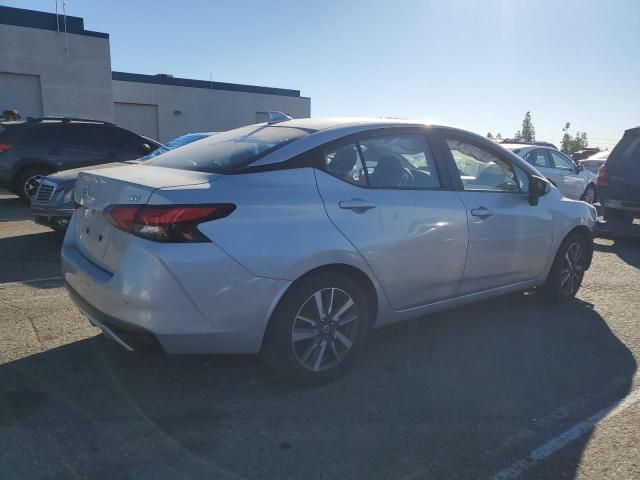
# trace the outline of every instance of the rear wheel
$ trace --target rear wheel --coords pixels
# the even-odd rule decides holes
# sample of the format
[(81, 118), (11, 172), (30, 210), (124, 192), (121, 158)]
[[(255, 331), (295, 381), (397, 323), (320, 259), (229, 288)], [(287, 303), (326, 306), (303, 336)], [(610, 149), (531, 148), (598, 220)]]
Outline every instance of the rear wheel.
[(586, 188), (582, 196), (581, 200), (586, 202), (587, 203), (591, 204), (595, 203), (596, 199), (597, 196), (595, 187), (593, 184), (589, 184)]
[(263, 350), (264, 358), (273, 369), (285, 376), (302, 383), (321, 383), (336, 378), (344, 372), (354, 360), (366, 338), (370, 323), (370, 310), (366, 294), (354, 279), (342, 273), (332, 272), (315, 275), (304, 279), (287, 293), (274, 313), (267, 332)]
[(52, 172), (44, 167), (28, 167), (19, 172), (17, 177), (15, 191), (22, 200), (27, 203), (30, 203), (32, 198), (35, 196), (41, 180), (46, 176)]
[(628, 225), (633, 223), (634, 218), (626, 213), (626, 212), (618, 210), (605, 207), (604, 210), (604, 217), (606, 221), (614, 223)]
[(572, 233), (564, 240), (557, 253), (547, 280), (542, 288), (543, 293), (552, 300), (557, 301), (567, 301), (574, 298), (581, 285), (587, 265), (588, 253), (586, 239), (578, 233)]

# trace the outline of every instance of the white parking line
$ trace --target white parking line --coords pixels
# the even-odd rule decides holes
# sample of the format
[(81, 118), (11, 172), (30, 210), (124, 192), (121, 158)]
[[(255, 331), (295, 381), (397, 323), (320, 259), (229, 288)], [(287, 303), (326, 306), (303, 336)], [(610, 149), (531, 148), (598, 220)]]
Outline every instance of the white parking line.
[(22, 281), (14, 282), (2, 283), (0, 284), (0, 288), (5, 288), (9, 287), (18, 286), (22, 284), (25, 284), (41, 282), (45, 281), (60, 280), (64, 278), (61, 276), (55, 276), (53, 277), (48, 277), (44, 278), (32, 279)]
[(576, 440), (594, 428), (603, 421), (609, 419), (628, 408), (640, 400), (640, 389), (637, 389), (628, 395), (622, 400), (611, 405), (599, 411), (590, 417), (576, 424), (567, 430), (543, 445), (534, 450), (526, 457), (521, 459), (494, 475), (491, 480), (512, 480), (517, 478), (525, 472), (543, 460), (549, 457), (570, 443)]

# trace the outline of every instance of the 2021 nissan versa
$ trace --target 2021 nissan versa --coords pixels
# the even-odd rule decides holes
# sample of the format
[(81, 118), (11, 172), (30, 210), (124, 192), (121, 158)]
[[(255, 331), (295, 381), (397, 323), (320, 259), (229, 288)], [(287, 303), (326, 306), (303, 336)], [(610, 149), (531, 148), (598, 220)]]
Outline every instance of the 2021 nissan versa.
[(80, 204), (67, 231), (62, 251), (64, 277), (71, 297), (88, 319), (126, 348), (132, 348), (131, 337), (152, 337), (169, 353), (263, 353), (270, 366), (300, 382), (326, 381), (344, 371), (360, 349), (370, 328), (510, 292), (538, 287), (554, 299), (570, 299), (576, 294), (592, 256), (591, 231), (596, 218), (595, 209), (586, 203), (567, 199), (525, 161), (487, 139), (458, 129), (405, 122), (376, 120), (275, 118), (272, 122), (225, 132), (166, 153), (145, 163), (80, 174), (74, 198)]

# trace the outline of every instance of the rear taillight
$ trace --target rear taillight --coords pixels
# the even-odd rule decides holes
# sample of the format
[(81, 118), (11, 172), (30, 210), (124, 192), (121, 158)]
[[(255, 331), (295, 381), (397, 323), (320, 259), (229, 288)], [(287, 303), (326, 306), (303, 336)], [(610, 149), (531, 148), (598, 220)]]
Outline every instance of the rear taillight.
[(608, 173), (606, 164), (603, 164), (603, 165), (599, 167), (596, 179), (596, 186), (608, 186)]
[(113, 205), (105, 209), (105, 213), (110, 222), (119, 229), (153, 241), (178, 243), (189, 242), (209, 242), (210, 240), (198, 230), (197, 226), (201, 223), (226, 217), (236, 208), (234, 204), (211, 204), (206, 205), (137, 206), (133, 205)]
[(2, 143), (0, 143), (0, 154), (5, 152), (12, 148), (13, 146), (12, 144)]

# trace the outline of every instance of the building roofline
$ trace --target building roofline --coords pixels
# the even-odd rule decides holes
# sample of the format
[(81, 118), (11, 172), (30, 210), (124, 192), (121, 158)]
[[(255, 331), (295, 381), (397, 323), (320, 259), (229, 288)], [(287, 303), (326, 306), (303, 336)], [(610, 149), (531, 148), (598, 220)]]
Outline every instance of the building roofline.
[[(53, 31), (58, 31), (58, 19), (60, 32), (64, 32), (63, 15), (58, 15), (51, 13), (4, 6), (0, 6), (0, 24), (22, 27)], [(99, 32), (84, 30), (84, 18), (66, 15), (66, 21), (67, 33), (108, 39), (110, 34)]]
[(177, 78), (163, 75), (150, 75), (112, 71), (112, 80), (154, 84), (207, 89), (214, 90), (220, 90), (273, 95), (293, 97), (300, 97), (300, 91), (288, 89), (269, 87), (238, 84), (181, 78)]

